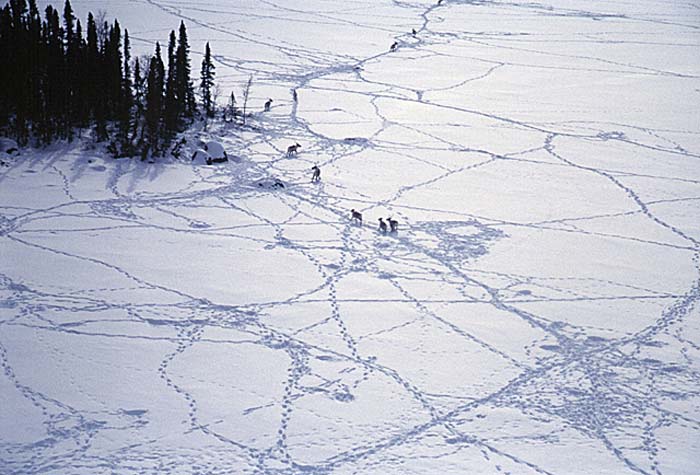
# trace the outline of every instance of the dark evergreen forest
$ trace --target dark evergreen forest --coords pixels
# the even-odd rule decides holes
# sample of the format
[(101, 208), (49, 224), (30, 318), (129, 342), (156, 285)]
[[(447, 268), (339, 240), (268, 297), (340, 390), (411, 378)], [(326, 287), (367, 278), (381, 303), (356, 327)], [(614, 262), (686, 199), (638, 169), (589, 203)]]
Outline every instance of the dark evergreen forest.
[[(65, 2), (62, 13), (49, 5), (41, 15), (34, 0), (10, 0), (0, 12), (0, 133), (13, 137), (21, 144), (45, 145), (57, 140), (71, 140), (78, 136), (88, 136), (99, 142), (104, 142), (113, 156), (139, 156), (143, 158), (161, 156), (168, 148), (174, 137), (200, 115), (191, 76), (188, 39), (185, 24), (181, 22), (177, 33), (171, 30), (165, 57), (158, 42), (151, 58), (132, 58), (128, 31), (122, 28), (116, 19), (110, 23), (89, 13), (84, 26), (75, 16), (69, 0)], [(204, 116), (213, 116), (212, 90), (214, 86), (214, 69), (208, 44), (202, 68), (202, 89), (201, 100)]]

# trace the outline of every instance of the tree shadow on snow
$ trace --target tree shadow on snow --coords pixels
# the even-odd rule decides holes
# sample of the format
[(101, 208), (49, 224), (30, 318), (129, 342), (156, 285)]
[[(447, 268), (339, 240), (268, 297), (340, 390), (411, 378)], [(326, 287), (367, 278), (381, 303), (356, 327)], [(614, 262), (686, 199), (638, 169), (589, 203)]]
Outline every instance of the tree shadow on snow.
[(130, 193), (134, 192), (137, 188), (138, 183), (144, 180), (151, 182), (155, 181), (165, 170), (166, 163), (156, 162), (152, 163), (148, 162), (135, 162), (134, 167), (130, 174), (130, 179), (127, 188), (127, 192)]

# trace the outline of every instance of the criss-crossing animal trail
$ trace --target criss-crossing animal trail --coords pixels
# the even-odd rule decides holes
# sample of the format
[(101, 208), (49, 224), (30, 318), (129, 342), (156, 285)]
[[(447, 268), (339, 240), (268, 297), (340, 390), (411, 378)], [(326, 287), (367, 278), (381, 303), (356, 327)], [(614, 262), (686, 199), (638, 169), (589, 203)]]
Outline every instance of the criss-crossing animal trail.
[[(674, 474), (669, 455), (685, 461), (694, 451), (673, 446), (674, 432), (692, 448), (700, 436), (700, 417), (689, 402), (698, 399), (697, 325), (700, 272), (698, 230), (686, 217), (698, 216), (699, 155), (690, 127), (591, 117), (575, 108), (556, 111), (557, 98), (541, 87), (533, 94), (542, 116), (501, 106), (486, 85), (508, 91), (508, 74), (553, 74), (697, 82), (697, 73), (636, 58), (585, 52), (571, 45), (684, 48), (670, 41), (621, 29), (612, 40), (604, 36), (624, 24), (694, 35), (700, 26), (674, 9), (668, 20), (628, 6), (619, 13), (526, 3), (499, 5), (483, 1), (377, 2), (368, 13), (331, 3), (319, 11), (265, 0), (256, 11), (223, 2), (189, 6), (169, 0), (145, 0), (142, 7), (256, 51), (258, 60), (223, 49), (216, 56), (225, 85), (254, 70), (262, 102), (273, 96), (275, 105), (239, 135), (224, 127), (210, 130), (246, 161), (213, 168), (88, 161), (83, 151), (51, 152), (0, 169), (0, 187), (10, 189), (40, 173), (47, 184), (40, 200), (19, 203), (0, 200), (0, 246), (10, 262), (0, 269), (0, 396), (27, 417), (26, 438), (0, 441), (0, 470), (4, 473), (237, 473), (274, 474), (389, 473), (397, 467), (416, 473), (461, 473), (477, 466), (489, 473), (562, 473), (567, 451), (582, 450), (591, 471), (611, 470), (617, 473)], [(229, 20), (242, 20), (355, 33), (357, 43), (310, 44), (302, 34), (277, 39), (274, 27), (257, 30)], [(471, 18), (505, 14), (522, 21), (492, 29), (458, 27)], [(401, 73), (439, 70), (443, 60), (459, 62), (459, 77)], [(536, 25), (565, 20), (576, 26), (558, 39)], [(401, 223), (399, 232), (385, 235), (375, 229), (379, 217), (393, 216)], [(318, 186), (307, 183), (309, 170), (316, 162), (325, 172)], [(598, 246), (606, 247), (620, 263), (595, 262)], [(285, 189), (257, 187), (255, 182), (283, 179)], [(531, 251), (556, 262), (548, 267), (532, 260)], [(361, 211), (365, 225), (352, 224), (350, 209)], [(144, 30), (132, 36), (147, 41), (158, 32)]]

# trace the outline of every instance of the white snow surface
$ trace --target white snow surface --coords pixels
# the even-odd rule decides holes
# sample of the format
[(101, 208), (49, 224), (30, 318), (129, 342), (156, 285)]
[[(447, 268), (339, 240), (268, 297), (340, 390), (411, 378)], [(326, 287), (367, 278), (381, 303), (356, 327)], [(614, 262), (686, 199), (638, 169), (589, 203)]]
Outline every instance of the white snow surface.
[(191, 159), (193, 164), (204, 165), (211, 161), (211, 157), (208, 152), (202, 149), (197, 149), (193, 154)]
[[(189, 29), (195, 76), (206, 40), (211, 43), (223, 97), (240, 92), (251, 73), (250, 123), (244, 128), (214, 123), (188, 134), (190, 150), (179, 159), (152, 163), (112, 158), (74, 142), (4, 157), (0, 177), (0, 474), (401, 474), (697, 474), (700, 449), (700, 65), (700, 3), (696, 1), (487, 0), (401, 1), (296, 0), (280, 1), (73, 0), (78, 17), (102, 9), (129, 30), (136, 54), (147, 53), (184, 19)], [(215, 140), (244, 160), (207, 167), (189, 162), (197, 143)], [(398, 219), (399, 233), (386, 236), (375, 231), (378, 217)], [(322, 182), (310, 183), (312, 164), (322, 167)], [(350, 208), (363, 212), (364, 226), (351, 223)], [(286, 157), (288, 145), (302, 144), (296, 156)], [(267, 97), (275, 99), (270, 112), (262, 112)], [(255, 185), (280, 181), (285, 188)]]
[(210, 156), (216, 159), (221, 159), (226, 158), (226, 154), (224, 146), (220, 142), (216, 141), (209, 141), (206, 145), (206, 149)]

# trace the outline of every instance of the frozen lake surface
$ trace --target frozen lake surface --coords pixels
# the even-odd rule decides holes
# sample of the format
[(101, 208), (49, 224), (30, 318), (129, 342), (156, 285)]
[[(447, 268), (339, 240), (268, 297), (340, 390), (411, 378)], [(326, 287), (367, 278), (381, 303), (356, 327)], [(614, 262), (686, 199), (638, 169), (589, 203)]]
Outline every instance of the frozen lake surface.
[[(153, 164), (113, 159), (73, 143), (25, 153), (0, 168), (0, 474), (363, 474), (697, 474), (700, 431), (700, 1), (473, 1), (301, 0), (277, 1), (73, 0), (77, 16), (101, 9), (129, 30), (136, 54), (150, 53), (183, 18), (188, 27), (196, 76), (205, 42), (211, 42), (222, 99), (241, 92), (250, 74), (252, 118), (244, 129), (219, 124), (189, 133), (189, 139), (222, 142), (232, 161), (211, 167), (172, 160)], [(377, 232), (378, 217), (398, 219), (397, 234)], [(312, 165), (321, 166), (322, 181), (310, 183)], [(362, 227), (350, 221), (351, 208), (363, 213)], [(300, 143), (297, 155), (287, 156), (288, 146)]]

